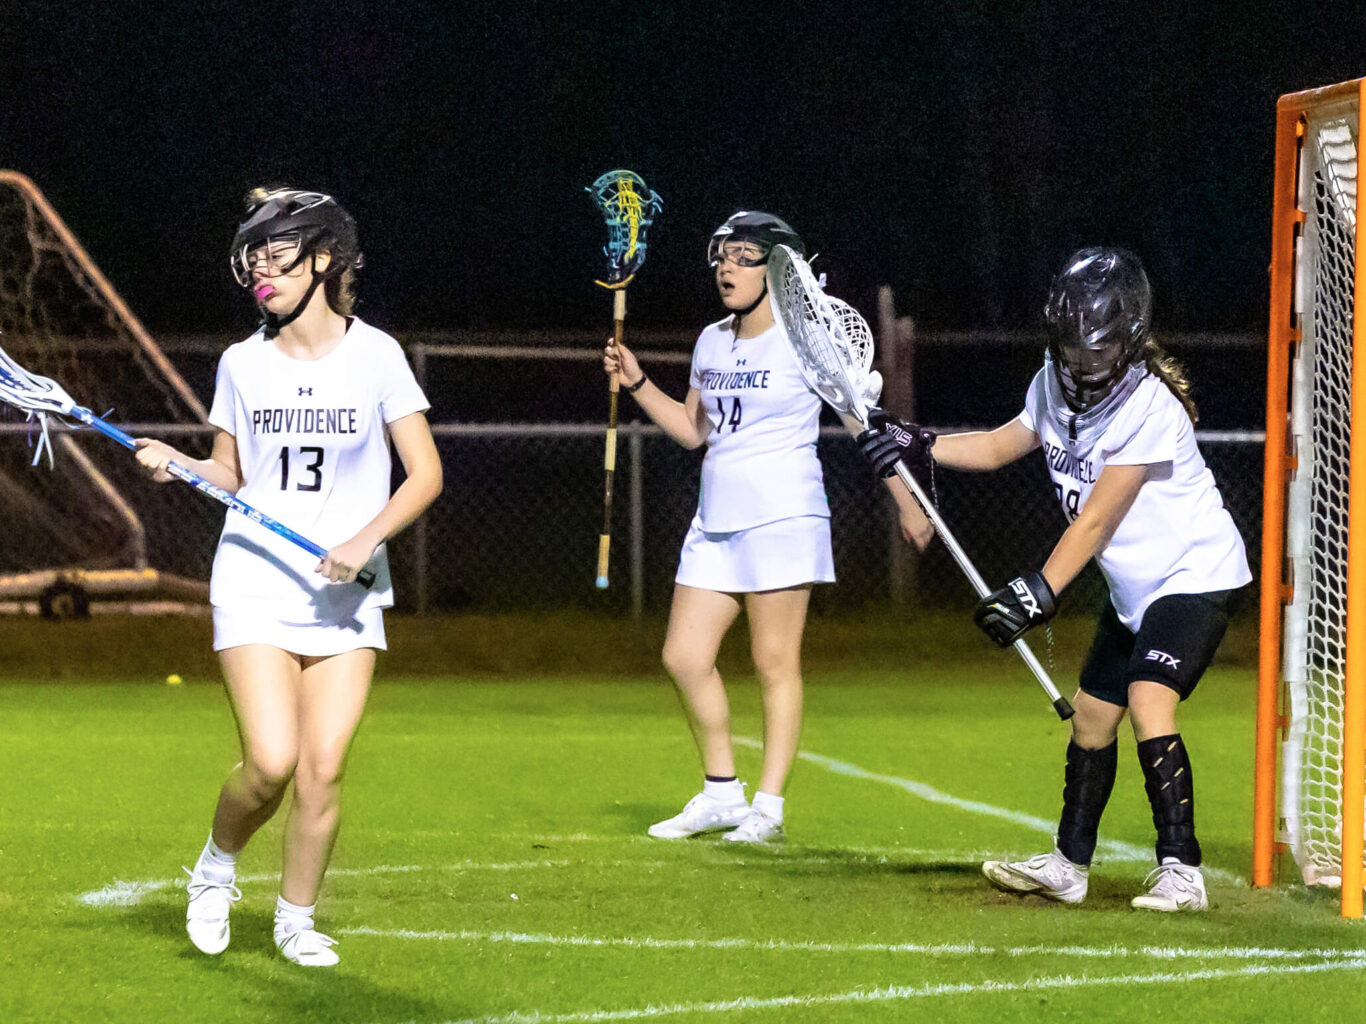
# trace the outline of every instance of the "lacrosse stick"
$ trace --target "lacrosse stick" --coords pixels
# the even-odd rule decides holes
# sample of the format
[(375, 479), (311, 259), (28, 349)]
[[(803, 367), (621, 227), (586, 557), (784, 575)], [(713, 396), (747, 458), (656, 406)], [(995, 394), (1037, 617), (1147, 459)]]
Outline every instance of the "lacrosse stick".
[[(605, 219), (608, 230), (608, 241), (603, 250), (609, 265), (607, 280), (595, 280), (597, 284), (614, 293), (614, 344), (620, 345), (624, 338), (625, 290), (643, 263), (646, 255), (646, 232), (662, 205), (660, 197), (648, 188), (638, 174), (625, 169), (610, 171), (602, 175), (587, 189)], [(608, 573), (618, 410), (619, 375), (613, 372), (609, 378), (609, 410), (604, 462), (604, 525), (600, 535), (596, 582), (597, 589), (606, 589), (610, 583)]]
[[(868, 428), (873, 340), (867, 322), (852, 307), (823, 293), (806, 261), (785, 245), (776, 245), (770, 255), (768, 269), (769, 290), (804, 377), (821, 398), (843, 416), (851, 417), (863, 430)], [(989, 595), (988, 587), (910, 471), (898, 460), (895, 473), (909, 489), (980, 598)], [(1051, 700), (1059, 718), (1066, 720), (1074, 714), (1071, 704), (1059, 693), (1048, 674), (1022, 638), (1013, 645)]]
[[(26, 413), (30, 421), (37, 419), (41, 431), (34, 462), (46, 446), (51, 464), (51, 444), (48, 436), (49, 416), (62, 421), (75, 420), (133, 450), (137, 448), (134, 438), (76, 403), (64, 389), (52, 379), (28, 373), (0, 348), (0, 400)], [(224, 489), (218, 487), (173, 461), (165, 467), (168, 473), (321, 559), (326, 556), (327, 550), (252, 507)], [(375, 574), (369, 570), (360, 570), (355, 580), (368, 590), (375, 581)]]

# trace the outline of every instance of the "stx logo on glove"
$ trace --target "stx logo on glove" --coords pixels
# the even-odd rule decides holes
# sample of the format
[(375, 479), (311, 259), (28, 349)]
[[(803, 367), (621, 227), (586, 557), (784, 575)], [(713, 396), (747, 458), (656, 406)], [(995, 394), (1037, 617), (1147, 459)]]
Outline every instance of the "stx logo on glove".
[(1031, 619), (1040, 616), (1041, 610), (1038, 602), (1030, 588), (1028, 582), (1023, 578), (1017, 578), (1010, 583), (1011, 588), (1019, 600), (1022, 607), (1026, 613)]
[(1168, 667), (1174, 670), (1179, 666), (1179, 660), (1164, 652), (1152, 648), (1146, 655), (1146, 660), (1155, 661)]

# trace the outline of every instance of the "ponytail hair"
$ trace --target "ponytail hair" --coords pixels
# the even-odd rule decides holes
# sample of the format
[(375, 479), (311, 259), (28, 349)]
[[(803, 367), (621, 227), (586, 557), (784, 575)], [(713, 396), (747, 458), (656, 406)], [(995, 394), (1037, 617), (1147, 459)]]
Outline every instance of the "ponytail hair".
[(1193, 424), (1199, 422), (1196, 406), (1191, 396), (1191, 383), (1183, 366), (1160, 345), (1153, 337), (1149, 336), (1144, 341), (1139, 354), (1148, 372), (1159, 379), (1177, 399), (1182, 405)]

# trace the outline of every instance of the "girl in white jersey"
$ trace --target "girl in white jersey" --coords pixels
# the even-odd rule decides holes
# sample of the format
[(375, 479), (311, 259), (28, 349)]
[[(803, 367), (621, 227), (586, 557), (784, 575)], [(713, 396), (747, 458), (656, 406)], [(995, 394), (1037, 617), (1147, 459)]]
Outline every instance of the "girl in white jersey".
[(1195, 443), (1189, 383), (1149, 334), (1152, 304), (1149, 283), (1137, 258), (1122, 249), (1088, 248), (1074, 254), (1053, 283), (1045, 313), (1050, 339), (1044, 365), (1031, 383), (1021, 416), (994, 431), (925, 438), (925, 431), (877, 428), (860, 437), (863, 450), (880, 472), (889, 472), (899, 458), (932, 444), (937, 463), (961, 470), (993, 470), (1042, 446), (1057, 495), (1070, 524), (1041, 571), (1027, 572), (979, 603), (974, 619), (1002, 648), (1052, 616), (1058, 594), (1094, 556), (1108, 584), (1109, 599), (1081, 674), (1066, 762), (1063, 809), (1053, 852), (1017, 862), (986, 861), (983, 873), (999, 888), (1076, 904), (1084, 898), (1100, 819), (1115, 780), (1118, 726), (1129, 713), (1157, 834), (1155, 868), (1133, 907), (1165, 911), (1205, 909), (1208, 905), (1196, 836), (1191, 766), (1174, 718), (1178, 704), (1191, 693), (1223, 637), (1235, 592), (1251, 580), (1244, 545)]
[[(695, 346), (688, 395), (679, 403), (650, 382), (627, 346), (608, 344), (603, 367), (617, 374), (644, 411), (676, 441), (690, 450), (706, 444), (698, 509), (683, 545), (663, 654), (664, 664), (676, 683), (703, 765), (705, 784), (680, 813), (649, 828), (650, 836), (673, 839), (727, 829), (729, 841), (759, 843), (782, 837), (785, 783), (797, 750), (802, 714), (801, 642), (812, 584), (834, 581), (828, 505), (816, 448), (821, 401), (806, 383), (768, 300), (765, 264), (773, 245), (782, 243), (804, 253), (803, 242), (781, 218), (758, 211), (738, 211), (712, 237), (708, 254), (721, 300), (731, 315), (703, 330)], [(742, 608), (750, 620), (752, 656), (761, 681), (764, 713), (763, 771), (751, 807), (737, 778), (731, 743), (727, 695), (715, 663), (720, 644)]]
[[(384, 544), (425, 510), (442, 490), (442, 470), (424, 413), (429, 407), (395, 339), (353, 317), (354, 273), (361, 260), (354, 223), (331, 196), (277, 188), (252, 192), (230, 257), (237, 281), (251, 290), (264, 324), (252, 337), (227, 349), (220, 361), (210, 422), (217, 428), (209, 460), (192, 460), (160, 442), (140, 438), (138, 458), (158, 482), (171, 479), (165, 467), (174, 460), (329, 549), (321, 561), (243, 517), (228, 513), (210, 580), (215, 637), (243, 754), (221, 789), (209, 839), (190, 875), (187, 930), (194, 945), (207, 954), (220, 954), (230, 942), (229, 911), (240, 893), (234, 885), (236, 858), (254, 833), (276, 813), (292, 778), (295, 790), (284, 831), (283, 869), (274, 925), (275, 944), (285, 958), (301, 965), (328, 966), (338, 962), (334, 940), (314, 929), (312, 914), (337, 831), (339, 790), (345, 761), (371, 682), (377, 649), (385, 649), (383, 610), (394, 602)], [(404, 483), (390, 496), (391, 439), (407, 474)], [(364, 567), (376, 574), (369, 590), (355, 581)]]

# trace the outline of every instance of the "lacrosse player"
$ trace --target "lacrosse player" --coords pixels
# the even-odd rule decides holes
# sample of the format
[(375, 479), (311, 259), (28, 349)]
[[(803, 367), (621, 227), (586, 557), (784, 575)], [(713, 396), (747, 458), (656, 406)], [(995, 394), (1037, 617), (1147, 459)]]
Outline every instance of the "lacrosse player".
[[(251, 837), (279, 808), (291, 778), (295, 789), (284, 832), (283, 870), (274, 926), (275, 946), (292, 963), (323, 967), (338, 963), (334, 940), (314, 929), (313, 910), (337, 832), (339, 790), (347, 752), (369, 692), (377, 650), (386, 648), (382, 610), (394, 603), (384, 543), (422, 514), (442, 490), (442, 470), (424, 413), (429, 407), (395, 339), (353, 316), (355, 270), (361, 263), (354, 221), (330, 196), (277, 188), (254, 191), (232, 246), (231, 267), (239, 284), (250, 291), (263, 323), (255, 335), (227, 349), (220, 361), (210, 421), (217, 429), (210, 459), (194, 461), (162, 443), (140, 438), (138, 459), (157, 481), (170, 480), (165, 468), (172, 459), (331, 547), (321, 562), (241, 516), (227, 516), (214, 562), (211, 585), (215, 637), (243, 754), (221, 789), (209, 839), (189, 876), (187, 931), (202, 953), (220, 954), (230, 942), (229, 910), (241, 894), (234, 885), (236, 859)], [(404, 483), (390, 495), (391, 439), (407, 474)], [(364, 567), (377, 577), (369, 590), (354, 581)]]
[(1202, 910), (1208, 906), (1195, 825), (1191, 763), (1174, 719), (1178, 704), (1191, 694), (1223, 637), (1238, 592), (1251, 578), (1243, 543), (1194, 440), (1195, 411), (1186, 377), (1151, 336), (1150, 284), (1136, 256), (1117, 248), (1086, 248), (1074, 254), (1054, 280), (1045, 311), (1048, 341), (1044, 365), (1031, 382), (1021, 415), (996, 430), (938, 437), (885, 416), (859, 439), (863, 452), (884, 475), (904, 456), (923, 462), (931, 445), (936, 462), (960, 470), (993, 470), (1042, 447), (1058, 499), (1070, 524), (1041, 570), (1025, 572), (978, 603), (974, 621), (1002, 648), (1054, 615), (1055, 597), (1094, 556), (1110, 592), (1081, 675), (1066, 760), (1063, 808), (1053, 851), (1018, 862), (987, 861), (982, 869), (999, 889), (1076, 904), (1084, 899), (1100, 821), (1117, 772), (1117, 729), (1129, 713), (1157, 835), (1155, 867), (1132, 906), (1161, 911)]
[[(683, 544), (663, 654), (664, 664), (676, 683), (703, 765), (705, 784), (679, 814), (650, 826), (650, 836), (675, 839), (727, 829), (729, 842), (762, 843), (782, 838), (785, 783), (797, 750), (802, 714), (801, 644), (812, 584), (835, 581), (828, 504), (816, 448), (821, 401), (805, 382), (768, 300), (765, 263), (775, 243), (804, 252), (803, 242), (786, 222), (768, 213), (741, 210), (714, 232), (707, 251), (720, 298), (729, 315), (704, 329), (696, 342), (687, 397), (677, 402), (651, 383), (628, 347), (608, 342), (604, 363), (649, 416), (686, 449), (707, 445), (698, 509)], [(751, 806), (737, 777), (732, 749), (727, 695), (715, 663), (719, 645), (743, 606), (750, 621), (752, 657), (761, 681), (764, 713), (764, 768)]]

